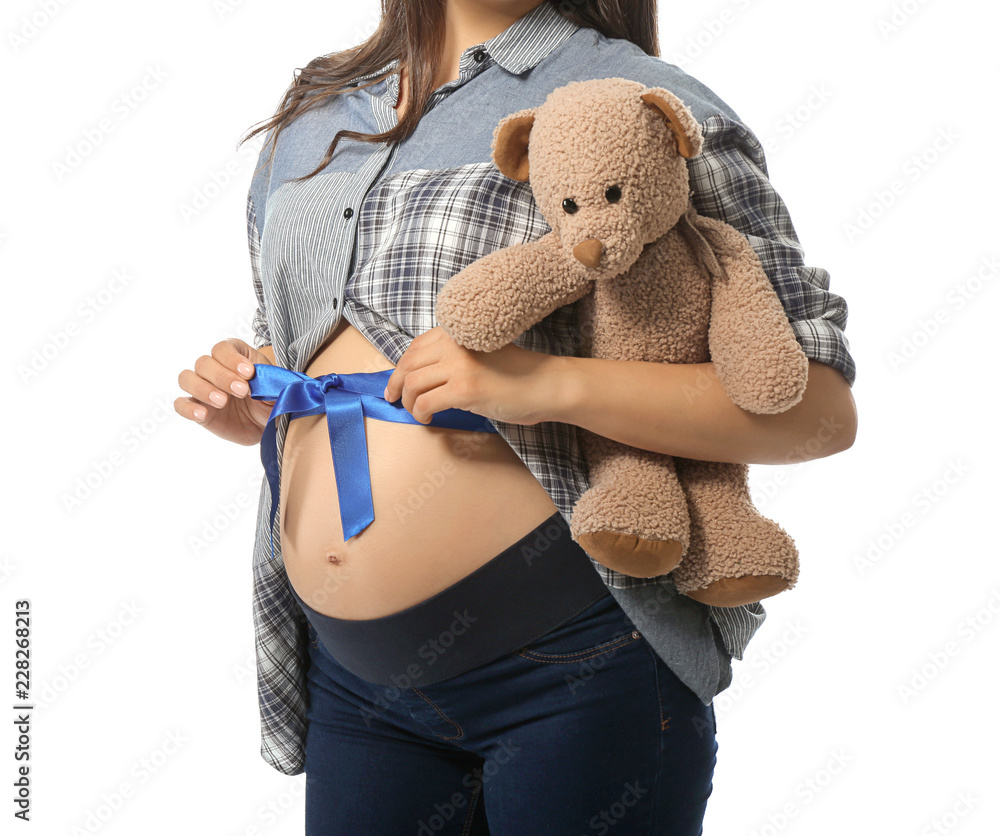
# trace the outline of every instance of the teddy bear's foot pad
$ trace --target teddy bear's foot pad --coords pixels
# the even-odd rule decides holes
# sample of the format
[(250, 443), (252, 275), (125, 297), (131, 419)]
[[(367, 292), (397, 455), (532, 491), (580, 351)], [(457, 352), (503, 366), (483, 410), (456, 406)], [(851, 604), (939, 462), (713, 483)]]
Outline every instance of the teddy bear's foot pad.
[(679, 564), (683, 553), (683, 544), (676, 540), (649, 540), (623, 533), (607, 531), (597, 531), (580, 535), (576, 540), (583, 549), (599, 563), (620, 573), (635, 577), (651, 577), (668, 573)]
[(687, 596), (701, 603), (721, 607), (732, 607), (757, 602), (786, 590), (789, 586), (787, 578), (776, 575), (748, 575), (737, 578), (722, 578), (705, 587), (684, 592)]

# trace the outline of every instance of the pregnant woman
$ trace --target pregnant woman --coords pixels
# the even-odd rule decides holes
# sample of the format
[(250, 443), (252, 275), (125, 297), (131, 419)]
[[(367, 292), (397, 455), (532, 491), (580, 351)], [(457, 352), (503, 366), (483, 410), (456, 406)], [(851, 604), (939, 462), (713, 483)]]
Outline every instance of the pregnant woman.
[[(718, 747), (712, 698), (730, 683), (731, 666), (765, 616), (761, 605), (711, 609), (675, 593), (668, 576), (633, 579), (598, 565), (569, 536), (567, 519), (588, 482), (574, 432), (577, 425), (647, 450), (718, 461), (779, 461), (816, 431), (821, 417), (837, 416), (846, 429), (816, 455), (848, 448), (853, 438), (852, 363), (843, 334), (847, 310), (822, 271), (805, 267), (783, 204), (763, 176), (760, 149), (734, 112), (706, 87), (657, 57), (655, 0), (385, 0), (379, 29), (360, 47), (318, 58), (300, 72), (272, 119), (248, 195), (248, 230), (257, 302), (253, 346), (236, 337), (222, 341), (181, 375), (177, 412), (227, 440), (260, 447), (275, 479), (262, 483), (254, 561), (254, 595), (263, 757), (286, 775), (306, 772), (306, 833), (310, 835), (616, 833), (620, 836), (701, 834)], [(777, 416), (752, 416), (731, 404), (707, 363), (689, 367), (576, 358), (575, 305), (560, 308), (511, 345), (492, 353), (471, 352), (454, 343), (433, 318), (436, 294), (451, 275), (496, 248), (534, 240), (549, 231), (526, 184), (506, 179), (491, 162), (492, 128), (508, 113), (541, 104), (550, 91), (571, 81), (615, 76), (672, 89), (695, 112), (706, 132), (703, 177), (691, 177), (698, 210), (747, 229), (749, 217), (786, 308), (802, 316), (796, 332), (811, 359), (808, 391), (798, 406)], [(379, 373), (388, 385), (367, 401), (407, 411), (404, 423), (363, 416), (362, 469), (344, 467), (347, 436), (338, 439), (327, 413), (271, 415), (283, 385), (319, 383)], [(472, 422), (463, 429), (430, 423), (451, 409)], [(357, 513), (370, 491), (372, 517), (359, 523)], [(702, 395), (692, 403), (680, 393), (693, 385)]]

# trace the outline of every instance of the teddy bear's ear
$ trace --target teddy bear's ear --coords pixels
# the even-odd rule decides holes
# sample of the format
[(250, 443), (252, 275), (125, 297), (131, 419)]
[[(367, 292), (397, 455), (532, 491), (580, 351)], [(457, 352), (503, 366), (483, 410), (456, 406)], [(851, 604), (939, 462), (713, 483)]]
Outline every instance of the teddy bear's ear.
[(664, 88), (649, 88), (639, 96), (646, 104), (666, 117), (677, 142), (680, 155), (685, 158), (691, 158), (700, 153), (703, 139), (700, 128), (692, 113), (677, 96)]
[(521, 110), (509, 115), (500, 121), (494, 132), (492, 155), (495, 165), (508, 178), (519, 181), (529, 180), (528, 147), (530, 134), (535, 118), (535, 108)]

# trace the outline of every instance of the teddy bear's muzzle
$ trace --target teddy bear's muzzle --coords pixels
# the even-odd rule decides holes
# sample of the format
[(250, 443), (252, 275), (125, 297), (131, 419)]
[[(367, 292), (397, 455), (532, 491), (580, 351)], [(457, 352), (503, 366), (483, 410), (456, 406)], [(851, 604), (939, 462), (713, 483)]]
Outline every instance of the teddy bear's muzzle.
[(578, 243), (573, 249), (573, 254), (575, 258), (587, 267), (595, 268), (600, 265), (601, 258), (603, 251), (603, 243), (598, 239), (591, 238)]

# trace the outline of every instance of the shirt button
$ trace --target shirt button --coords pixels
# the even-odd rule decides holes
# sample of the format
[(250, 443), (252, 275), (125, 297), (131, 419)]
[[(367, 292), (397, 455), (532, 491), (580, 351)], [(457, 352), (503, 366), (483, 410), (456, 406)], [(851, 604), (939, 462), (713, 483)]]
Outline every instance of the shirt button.
[(478, 49), (473, 55), (474, 60), (477, 62), (482, 62), (486, 56), (485, 52), (481, 49)]
[(344, 210), (343, 217), (346, 219), (350, 219), (353, 215), (353, 210), (350, 206)]
[(338, 301), (335, 297), (333, 300), (333, 307), (336, 308), (338, 304)]

